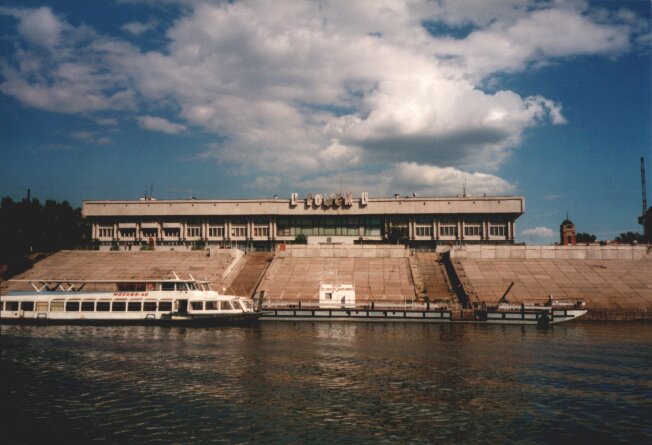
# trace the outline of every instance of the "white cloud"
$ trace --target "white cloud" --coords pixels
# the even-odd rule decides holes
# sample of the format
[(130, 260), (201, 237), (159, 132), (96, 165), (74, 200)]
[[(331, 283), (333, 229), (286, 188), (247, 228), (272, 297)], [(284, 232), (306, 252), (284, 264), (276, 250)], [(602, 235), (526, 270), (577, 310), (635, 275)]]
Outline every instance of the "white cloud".
[[(327, 181), (343, 170), (359, 185), (391, 193), (398, 188), (432, 194), (459, 193), (465, 176), (469, 193), (514, 193), (515, 187), (494, 174), (522, 141), (527, 130), (537, 126), (566, 123), (560, 102), (538, 95), (524, 97), (507, 89), (484, 87), (501, 73), (524, 70), (578, 55), (618, 55), (630, 49), (630, 42), (643, 25), (624, 8), (616, 14), (600, 14), (582, 2), (498, 0), (481, 6), (470, 0), (431, 2), (325, 0), (319, 3), (256, 0), (231, 3), (187, 2), (182, 15), (166, 31), (167, 46), (144, 53), (126, 40), (99, 35), (85, 26), (73, 27), (46, 7), (32, 10), (0, 8), (0, 13), (16, 16), (22, 40), (13, 56), (0, 62), (0, 91), (35, 107), (59, 112), (82, 113), (103, 110), (177, 110), (184, 124), (148, 115), (135, 117), (142, 128), (174, 135), (193, 125), (217, 134), (219, 142), (210, 145), (203, 157), (212, 157), (236, 170), (244, 165), (264, 173), (259, 186)], [(127, 33), (138, 35), (157, 26), (154, 20), (146, 23), (132, 22), (122, 26)], [(433, 30), (442, 25), (467, 28), (464, 35), (435, 35)]]
[(147, 22), (130, 22), (125, 24), (121, 26), (121, 29), (133, 35), (140, 35), (144, 33), (152, 30), (156, 28), (157, 24), (155, 21), (151, 21)]
[(177, 134), (186, 130), (188, 128), (184, 125), (171, 123), (171, 122), (163, 118), (151, 116), (141, 116), (137, 118), (140, 128), (152, 131), (157, 131), (169, 134)]
[(90, 131), (76, 131), (70, 133), (70, 137), (81, 141), (86, 143), (98, 145), (106, 145), (111, 143), (111, 139), (109, 137), (98, 135), (98, 133)]
[(522, 237), (524, 237), (536, 240), (543, 239), (549, 240), (555, 237), (557, 233), (551, 229), (547, 227), (534, 227), (536, 228), (526, 229), (521, 232)]

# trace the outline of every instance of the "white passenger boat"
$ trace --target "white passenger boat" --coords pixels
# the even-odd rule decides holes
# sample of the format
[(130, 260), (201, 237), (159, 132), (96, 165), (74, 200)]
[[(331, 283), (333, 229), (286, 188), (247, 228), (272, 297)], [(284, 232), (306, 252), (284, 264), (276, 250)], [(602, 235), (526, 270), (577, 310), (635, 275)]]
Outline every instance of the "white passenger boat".
[[(33, 289), (28, 291), (11, 291), (0, 297), (1, 306), (0, 323), (94, 324), (146, 324), (169, 325), (216, 325), (251, 322), (257, 320), (261, 314), (255, 307), (251, 299), (221, 294), (213, 290), (207, 281), (200, 281), (193, 278), (183, 279), (174, 274), (175, 279), (147, 280), (10, 280), (16, 282), (29, 283)], [(113, 290), (85, 290), (93, 287), (113, 287)]]

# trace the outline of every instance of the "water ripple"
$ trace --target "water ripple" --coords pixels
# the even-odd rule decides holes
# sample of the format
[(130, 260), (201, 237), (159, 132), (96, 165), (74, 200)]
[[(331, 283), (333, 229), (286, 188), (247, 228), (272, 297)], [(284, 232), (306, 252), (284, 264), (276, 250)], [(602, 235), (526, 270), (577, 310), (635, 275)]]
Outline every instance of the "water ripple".
[(135, 327), (2, 327), (0, 403), (6, 443), (37, 443), (44, 439), (75, 443), (328, 443), (431, 443), (437, 441), (460, 443), (565, 443), (586, 442), (633, 443), (652, 442), (652, 431), (646, 415), (652, 412), (652, 384), (647, 371), (652, 360), (652, 334), (648, 324), (576, 324), (545, 331), (519, 327), (389, 324), (302, 323), (266, 323), (257, 327), (201, 329)]

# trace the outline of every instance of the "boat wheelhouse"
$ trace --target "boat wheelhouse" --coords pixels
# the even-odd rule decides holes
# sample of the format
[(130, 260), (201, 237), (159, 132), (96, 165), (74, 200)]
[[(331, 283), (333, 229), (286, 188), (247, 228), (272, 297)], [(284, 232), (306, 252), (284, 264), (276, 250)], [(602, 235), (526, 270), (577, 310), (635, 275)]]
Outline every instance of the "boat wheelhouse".
[(33, 290), (25, 291), (12, 291), (0, 297), (0, 319), (2, 323), (27, 323), (32, 322), (68, 324), (156, 324), (205, 325), (237, 323), (257, 320), (261, 313), (257, 311), (252, 300), (236, 296), (221, 294), (212, 289), (208, 281), (195, 280), (192, 276), (184, 280), (174, 274), (175, 278), (158, 280), (11, 280), (29, 283)]

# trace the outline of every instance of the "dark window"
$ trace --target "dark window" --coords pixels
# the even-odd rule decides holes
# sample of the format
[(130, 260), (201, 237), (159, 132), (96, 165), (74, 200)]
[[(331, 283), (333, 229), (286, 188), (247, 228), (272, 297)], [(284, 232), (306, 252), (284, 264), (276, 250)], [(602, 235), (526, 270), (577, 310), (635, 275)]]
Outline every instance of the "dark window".
[(138, 302), (129, 302), (128, 305), (128, 311), (141, 311), (141, 303), (140, 301)]
[(5, 306), (7, 311), (18, 311), (19, 307), (19, 302), (9, 301), (11, 302), (6, 302), (6, 306)]
[(205, 304), (205, 309), (208, 310), (219, 310), (219, 305), (217, 301), (206, 301)]
[(65, 309), (67, 311), (72, 311), (76, 312), (79, 311), (80, 307), (80, 302), (76, 301), (68, 301), (70, 302), (66, 302)]
[(175, 286), (174, 283), (165, 282), (163, 283), (162, 284), (162, 288), (160, 288), (164, 291), (174, 291)]
[(114, 311), (125, 311), (126, 307), (126, 302), (122, 301), (120, 302), (113, 302), (112, 309)]
[(143, 311), (156, 311), (157, 302), (144, 302), (143, 307)]
[(90, 311), (90, 312), (94, 311), (94, 307), (95, 303), (92, 301), (85, 301), (81, 303), (81, 310), (86, 312)]
[(34, 302), (29, 301), (25, 301), (21, 303), (21, 309), (25, 311), (33, 311), (34, 309)]
[(203, 302), (191, 302), (191, 306), (193, 310), (203, 310)]
[(159, 311), (171, 311), (172, 309), (172, 302), (167, 301), (165, 302), (159, 302)]
[(110, 302), (106, 302), (102, 301), (103, 302), (97, 302), (97, 311), (109, 311), (110, 309)]

